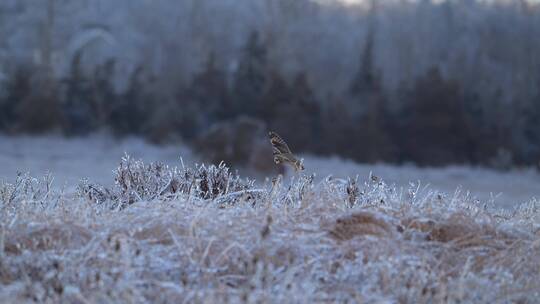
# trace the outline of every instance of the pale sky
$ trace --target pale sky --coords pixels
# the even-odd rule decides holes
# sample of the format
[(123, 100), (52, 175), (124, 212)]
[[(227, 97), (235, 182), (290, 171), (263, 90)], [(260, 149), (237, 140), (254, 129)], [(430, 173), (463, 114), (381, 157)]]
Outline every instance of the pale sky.
[[(370, 0), (335, 0), (335, 1), (344, 3), (349, 4), (356, 4), (369, 1)], [(527, 0), (525, 1), (532, 2), (540, 2), (540, 0)], [(434, 2), (443, 2), (446, 0), (434, 0)], [(492, 1), (496, 1), (494, 0), (483, 0), (487, 2)], [(512, 0), (506, 0), (509, 1), (514, 1)], [(333, 0), (329, 0), (331, 1)]]

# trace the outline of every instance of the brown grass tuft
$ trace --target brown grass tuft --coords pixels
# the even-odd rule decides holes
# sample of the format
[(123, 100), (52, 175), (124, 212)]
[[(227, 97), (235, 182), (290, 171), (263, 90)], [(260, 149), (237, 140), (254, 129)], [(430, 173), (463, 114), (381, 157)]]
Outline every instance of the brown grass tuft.
[(38, 251), (69, 249), (75, 249), (84, 246), (91, 238), (92, 234), (87, 229), (74, 224), (66, 223), (58, 224), (40, 225), (36, 227), (31, 227), (27, 225), (21, 225), (16, 229), (10, 230), (6, 236), (5, 245), (5, 253), (10, 254), (17, 255), (21, 254), (23, 250)]
[(364, 211), (362, 212), (358, 212), (354, 214), (338, 218), (329, 232), (332, 238), (341, 241), (349, 240), (359, 236), (370, 235), (380, 237), (390, 237), (394, 236), (396, 231), (394, 228), (382, 215)]

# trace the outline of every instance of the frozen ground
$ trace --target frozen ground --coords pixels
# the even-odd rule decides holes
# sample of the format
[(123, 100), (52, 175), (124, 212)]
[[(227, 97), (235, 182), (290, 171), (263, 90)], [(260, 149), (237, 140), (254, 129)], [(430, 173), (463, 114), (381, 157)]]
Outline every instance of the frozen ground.
[(489, 169), (458, 166), (451, 166), (444, 168), (420, 168), (413, 166), (395, 166), (383, 164), (372, 165), (360, 164), (337, 158), (329, 158), (305, 157), (305, 163), (313, 169), (307, 168), (322, 176), (332, 175), (344, 177), (358, 175), (362, 178), (368, 177), (370, 171), (390, 184), (394, 184), (399, 188), (408, 188), (411, 182), (430, 189), (452, 194), (456, 193), (467, 194), (481, 201), (492, 201), (496, 206), (511, 208), (529, 201), (534, 198), (540, 198), (540, 173), (533, 169), (518, 169), (508, 172), (501, 172)]
[(137, 138), (130, 138), (119, 141), (107, 135), (96, 134), (87, 138), (77, 138), (67, 139), (55, 135), (38, 137), (27, 136), (11, 137), (0, 135), (0, 179), (14, 182), (17, 172), (27, 173), (38, 178), (48, 172), (52, 173), (55, 179), (54, 184), (58, 186), (65, 186), (72, 189), (82, 178), (87, 178), (97, 182), (106, 184), (112, 182), (112, 172), (117, 166), (123, 155), (127, 152), (135, 158), (140, 158), (150, 161), (160, 161), (171, 164), (179, 165), (181, 156), (190, 159), (190, 151), (182, 147), (174, 146), (168, 146), (162, 147), (148, 144)]
[[(121, 157), (127, 152), (134, 158), (148, 161), (160, 161), (173, 166), (180, 166), (180, 156), (187, 165), (199, 160), (189, 149), (181, 146), (154, 146), (136, 138), (132, 138), (119, 141), (104, 135), (95, 135), (88, 138), (65, 139), (57, 136), (35, 137), (14, 137), (0, 136), (0, 180), (14, 181), (17, 172), (29, 172), (31, 176), (39, 177), (49, 171), (54, 175), (54, 186), (64, 186), (69, 190), (73, 190), (80, 179), (85, 178), (106, 185), (113, 182), (111, 173), (117, 166)], [(457, 191), (464, 193), (470, 192), (472, 196), (482, 201), (494, 201), (495, 205), (510, 208), (522, 203), (530, 201), (533, 197), (540, 198), (540, 174), (533, 170), (516, 170), (509, 172), (499, 172), (487, 169), (452, 166), (444, 169), (434, 168), (417, 168), (413, 166), (370, 165), (360, 164), (337, 158), (322, 158), (304, 155), (307, 173), (315, 173), (319, 179), (331, 175), (342, 178), (359, 175), (361, 179), (367, 178), (371, 172), (391, 184), (395, 183), (397, 187), (409, 188), (409, 182), (420, 183), (421, 187), (427, 186), (431, 189), (453, 194)], [(264, 176), (253, 174), (260, 181), (264, 180)], [(249, 175), (251, 172), (239, 171)]]
[[(98, 180), (117, 177), (118, 184), (103, 187), (90, 180), (71, 193), (65, 194), (50, 186), (50, 179), (36, 179), (22, 175), (11, 183), (0, 183), (0, 300), (6, 303), (540, 303), (540, 201), (533, 200), (512, 211), (486, 205), (465, 194), (448, 195), (413, 185), (402, 190), (386, 183), (383, 179), (360, 178), (358, 182), (336, 178), (315, 180), (308, 174), (256, 184), (231, 174), (223, 167), (191, 166), (174, 170), (158, 165), (123, 159), (118, 169), (108, 175), (100, 173), (103, 167), (117, 162), (104, 155), (118, 153), (132, 145), (148, 158), (175, 158), (172, 148), (155, 150), (135, 141), (128, 141), (118, 145), (93, 139), (60, 143), (56, 149), (72, 147), (60, 155), (69, 161), (52, 160), (68, 181), (93, 172)], [(326, 170), (347, 168), (353, 172), (376, 168), (380, 176), (396, 174), (396, 170), (419, 172), (423, 170), (357, 166), (337, 161), (327, 161), (308, 158), (306, 164), (321, 164)], [(37, 145), (34, 140), (22, 139), (19, 146)], [(75, 159), (85, 159), (78, 168), (68, 164)], [(484, 178), (496, 179), (495, 173), (476, 174)], [(46, 168), (27, 161), (35, 172)], [(46, 139), (40, 143), (55, 143), (56, 139)], [(42, 163), (52, 163), (48, 153)]]

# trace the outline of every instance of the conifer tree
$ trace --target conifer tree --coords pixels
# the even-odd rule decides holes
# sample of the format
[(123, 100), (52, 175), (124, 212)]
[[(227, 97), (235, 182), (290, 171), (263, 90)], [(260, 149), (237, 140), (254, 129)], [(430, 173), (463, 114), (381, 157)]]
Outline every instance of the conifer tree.
[(351, 103), (351, 126), (347, 127), (351, 132), (352, 140), (356, 143), (351, 156), (361, 161), (371, 162), (382, 161), (389, 161), (394, 160), (394, 145), (389, 135), (389, 128), (387, 120), (389, 116), (385, 97), (382, 90), (381, 79), (380, 73), (376, 71), (374, 64), (375, 30), (375, 21), (373, 18), (369, 25), (364, 47), (362, 52), (359, 69), (350, 87)]
[(227, 116), (233, 116), (239, 114), (243, 114), (253, 116), (257, 116), (261, 110), (261, 99), (267, 86), (268, 80), (268, 65), (267, 52), (265, 46), (260, 40), (258, 32), (252, 32), (250, 35), (242, 53), (234, 79), (232, 98), (230, 107), (231, 111)]

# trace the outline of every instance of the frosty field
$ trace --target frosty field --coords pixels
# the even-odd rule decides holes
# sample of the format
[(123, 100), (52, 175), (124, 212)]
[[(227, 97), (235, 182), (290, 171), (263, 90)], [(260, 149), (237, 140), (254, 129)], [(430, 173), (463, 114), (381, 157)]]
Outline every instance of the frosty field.
[[(114, 182), (111, 173), (117, 166), (122, 156), (127, 152), (135, 159), (142, 159), (147, 162), (160, 161), (171, 166), (179, 166), (181, 156), (186, 165), (201, 161), (187, 148), (173, 145), (161, 147), (150, 145), (139, 139), (134, 138), (118, 141), (108, 136), (96, 135), (85, 139), (65, 139), (57, 136), (37, 137), (12, 137), (0, 136), (0, 180), (13, 182), (18, 172), (29, 172), (32, 177), (40, 177), (49, 172), (54, 176), (53, 186), (73, 191), (79, 181), (84, 178), (103, 184), (110, 184)], [(372, 165), (360, 164), (335, 157), (326, 158), (304, 155), (307, 174), (316, 173), (316, 179), (319, 180), (330, 175), (340, 178), (353, 177), (357, 175), (362, 179), (366, 179), (371, 172), (391, 184), (395, 183), (398, 188), (408, 188), (410, 182), (420, 182), (420, 186), (453, 194), (457, 191), (463, 194), (470, 192), (471, 196), (482, 201), (493, 201), (496, 206), (510, 208), (529, 201), (535, 197), (540, 199), (540, 174), (532, 170), (516, 170), (508, 172), (501, 172), (485, 169), (454, 166), (442, 169), (434, 168), (419, 168), (412, 166)], [(240, 169), (241, 175), (252, 176), (259, 181), (264, 181), (265, 176), (249, 170)]]
[[(540, 176), (531, 169), (500, 173), (485, 169), (458, 167), (435, 169), (381, 165), (361, 165), (342, 160), (304, 156), (307, 171), (300, 175), (289, 174), (282, 178), (255, 176), (248, 170), (240, 170), (240, 178), (225, 167), (195, 165), (197, 158), (189, 149), (172, 146), (154, 147), (135, 139), (117, 142), (102, 136), (68, 140), (53, 137), (0, 137), (0, 228), (0, 298), (7, 302), (92, 303), (179, 303), (250, 302), (311, 303), (315, 302), (406, 303), (538, 303), (540, 296), (540, 198)], [(17, 170), (31, 174), (17, 176)], [(122, 159), (126, 151), (131, 157)]]

